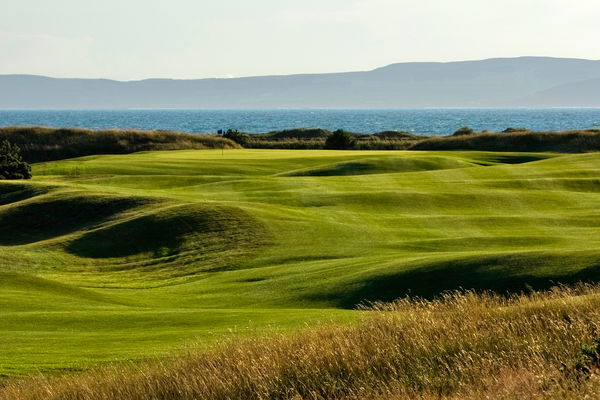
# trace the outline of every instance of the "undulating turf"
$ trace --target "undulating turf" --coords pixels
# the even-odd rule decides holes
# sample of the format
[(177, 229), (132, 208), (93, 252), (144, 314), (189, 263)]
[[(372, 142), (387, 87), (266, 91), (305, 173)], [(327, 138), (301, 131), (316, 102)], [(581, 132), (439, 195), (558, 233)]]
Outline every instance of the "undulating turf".
[(428, 297), (456, 287), (510, 291), (547, 287), (559, 282), (600, 279), (600, 153), (567, 155), (546, 153), (303, 151), (233, 149), (171, 151), (99, 156), (36, 164), (32, 182), (0, 182), (0, 374), (8, 375), (69, 368), (85, 368), (97, 362), (144, 358), (183, 351), (189, 346), (204, 346), (225, 335), (251, 335), (279, 329), (295, 329), (318, 322), (354, 320), (356, 305), (364, 301), (390, 300), (410, 293)]

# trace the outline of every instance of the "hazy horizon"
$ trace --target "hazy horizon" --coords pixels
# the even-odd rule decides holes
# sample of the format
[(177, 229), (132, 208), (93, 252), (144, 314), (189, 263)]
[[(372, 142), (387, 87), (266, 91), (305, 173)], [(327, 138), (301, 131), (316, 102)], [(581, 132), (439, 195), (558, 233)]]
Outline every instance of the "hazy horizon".
[[(225, 79), (248, 78), (287, 76), (302, 75), (321, 75), (360, 72), (368, 72), (398, 64), (443, 64), (464, 63), (481, 61), (496, 60), (525, 59), (530, 58), (566, 60), (600, 61), (600, 59), (594, 59), (570, 57), (538, 56), (519, 56), (517, 57), (493, 57), (482, 59), (450, 60), (452, 61), (424, 61), (396, 62), (372, 68), (368, 70), (347, 70), (324, 72), (318, 72), (285, 74), (253, 75), (229, 77), (196, 77), (188, 78), (150, 77), (139, 79), (114, 79), (102, 77), (93, 78), (87, 77), (67, 76), (63, 77), (40, 74), (28, 74), (24, 73), (18, 74), (8, 74), (0, 73), (0, 75), (16, 75), (37, 76), (55, 79), (92, 79), (113, 81), (120, 82), (132, 82), (148, 80), (192, 80), (215, 79)], [(463, 107), (455, 107), (458, 108), (465, 108)]]

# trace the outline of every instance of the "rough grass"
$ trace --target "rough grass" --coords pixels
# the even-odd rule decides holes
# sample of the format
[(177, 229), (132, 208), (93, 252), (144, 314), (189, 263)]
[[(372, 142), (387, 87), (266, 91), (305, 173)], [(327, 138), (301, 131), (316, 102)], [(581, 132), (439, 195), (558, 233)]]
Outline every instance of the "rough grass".
[[(327, 138), (333, 134), (331, 131), (320, 129), (289, 129), (287, 130), (277, 131), (261, 134), (254, 134), (238, 133), (231, 137), (238, 141), (244, 148), (268, 149), (324, 149)], [(351, 133), (356, 139), (356, 150), (404, 150), (409, 148), (411, 144), (424, 138), (410, 134), (406, 132), (390, 131), (386, 131), (372, 134)]]
[(437, 137), (425, 139), (412, 145), (409, 149), (416, 150), (480, 150), (485, 151), (536, 152), (549, 152), (576, 153), (596, 151), (600, 151), (600, 130), (588, 130), (586, 131), (548, 132), (514, 131), (499, 133), (484, 133), (469, 135)]
[[(514, 152), (549, 152), (576, 153), (596, 151), (600, 151), (600, 130), (595, 129), (560, 132), (535, 132), (524, 129), (508, 129), (502, 133), (493, 132), (471, 133), (456, 135), (431, 137), (414, 135), (404, 132), (388, 131), (371, 134), (349, 133), (356, 138), (355, 150), (468, 150)], [(320, 129), (294, 129), (260, 134), (237, 134), (236, 140), (246, 148), (267, 149), (325, 149), (325, 141), (333, 132)]]
[(36, 162), (56, 160), (99, 154), (124, 154), (142, 151), (194, 149), (236, 148), (240, 146), (227, 139), (213, 135), (197, 135), (168, 131), (112, 130), (105, 130), (95, 131), (83, 129), (56, 129), (40, 127), (5, 127), (0, 129), (0, 140), (6, 139), (20, 147), (24, 159), (28, 162)]
[(365, 309), (361, 322), (355, 325), (331, 325), (299, 334), (223, 343), (218, 350), (208, 353), (193, 353), (173, 359), (134, 365), (118, 365), (85, 373), (60, 377), (36, 377), (8, 382), (0, 391), (0, 399), (13, 400), (37, 399), (58, 400), (160, 399), (164, 400), (195, 399), (465, 399), (483, 398), (504, 399), (567, 399), (598, 398), (600, 394), (600, 287), (579, 286), (571, 289), (563, 287), (544, 292), (503, 297), (490, 293), (457, 292), (445, 294), (433, 301), (406, 299), (388, 303), (376, 303)]
[[(297, 150), (324, 149), (326, 140), (333, 133), (323, 129), (292, 129), (259, 134), (250, 134), (238, 132), (230, 136), (231, 140), (226, 137), (205, 134), (201, 135), (170, 131), (111, 130), (96, 131), (81, 129), (55, 129), (39, 127), (0, 127), (0, 140), (5, 139), (21, 147), (25, 161), (38, 162), (58, 160), (100, 154), (126, 154), (143, 151), (198, 149), (229, 149), (242, 147), (252, 149), (293, 149)], [(508, 152), (548, 152), (575, 153), (600, 151), (600, 130), (556, 132), (534, 132), (526, 130), (514, 129), (499, 133), (487, 132), (464, 135), (432, 137), (413, 135), (407, 132), (387, 131), (371, 134), (351, 133), (356, 139), (355, 150), (470, 150)]]

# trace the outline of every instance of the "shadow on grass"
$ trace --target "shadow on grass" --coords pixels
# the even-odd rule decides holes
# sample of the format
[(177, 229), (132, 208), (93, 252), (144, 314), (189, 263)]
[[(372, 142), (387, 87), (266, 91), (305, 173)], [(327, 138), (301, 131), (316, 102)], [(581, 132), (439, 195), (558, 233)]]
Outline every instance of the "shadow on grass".
[(537, 161), (543, 160), (549, 158), (547, 155), (525, 155), (521, 154), (515, 155), (505, 155), (497, 154), (497, 155), (490, 156), (488, 160), (491, 161), (504, 164), (522, 164)]
[(362, 159), (324, 165), (318, 167), (291, 171), (281, 174), (281, 176), (337, 176), (360, 175), (388, 173), (412, 172), (462, 168), (474, 166), (473, 164), (450, 157), (433, 156), (423, 157), (388, 157), (381, 159)]
[(185, 235), (191, 233), (196, 229), (203, 229), (202, 224), (194, 228), (192, 221), (186, 221), (180, 218), (156, 215), (145, 216), (117, 224), (101, 230), (90, 232), (70, 243), (67, 249), (70, 253), (83, 257), (94, 258), (105, 258), (124, 257), (142, 253), (152, 252), (157, 256), (166, 256), (177, 252), (183, 243)]
[(0, 184), (0, 206), (18, 202), (34, 197), (38, 195), (46, 193), (50, 189), (37, 186), (30, 185), (16, 184)]
[(138, 200), (114, 197), (100, 196), (63, 195), (59, 196), (44, 197), (22, 204), (16, 204), (0, 212), (0, 245), (5, 246), (24, 245), (50, 239), (91, 227), (119, 213), (144, 203)]
[(318, 300), (331, 302), (342, 308), (351, 309), (362, 303), (377, 301), (390, 301), (407, 296), (421, 297), (431, 299), (446, 291), (462, 289), (479, 291), (488, 290), (501, 294), (528, 292), (533, 289), (547, 289), (558, 284), (572, 284), (578, 282), (600, 282), (600, 254), (588, 254), (555, 255), (544, 253), (542, 254), (516, 254), (464, 259), (434, 263), (398, 273), (378, 276), (344, 289), (313, 297)]

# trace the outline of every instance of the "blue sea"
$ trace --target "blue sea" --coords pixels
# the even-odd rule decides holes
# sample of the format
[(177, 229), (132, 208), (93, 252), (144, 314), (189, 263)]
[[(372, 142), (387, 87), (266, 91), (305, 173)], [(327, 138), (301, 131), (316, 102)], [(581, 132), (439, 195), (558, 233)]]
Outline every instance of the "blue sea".
[(77, 127), (95, 129), (111, 129), (175, 130), (196, 133), (213, 133), (219, 130), (235, 129), (246, 132), (259, 133), (291, 128), (308, 127), (317, 127), (331, 130), (342, 129), (357, 132), (371, 133), (388, 130), (406, 131), (416, 134), (447, 135), (466, 125), (476, 130), (500, 131), (510, 127), (542, 131), (600, 128), (600, 109), (553, 108), (555, 109), (460, 109), (287, 109), (265, 110), (0, 110), (0, 126), (22, 126), (31, 125), (64, 128)]

